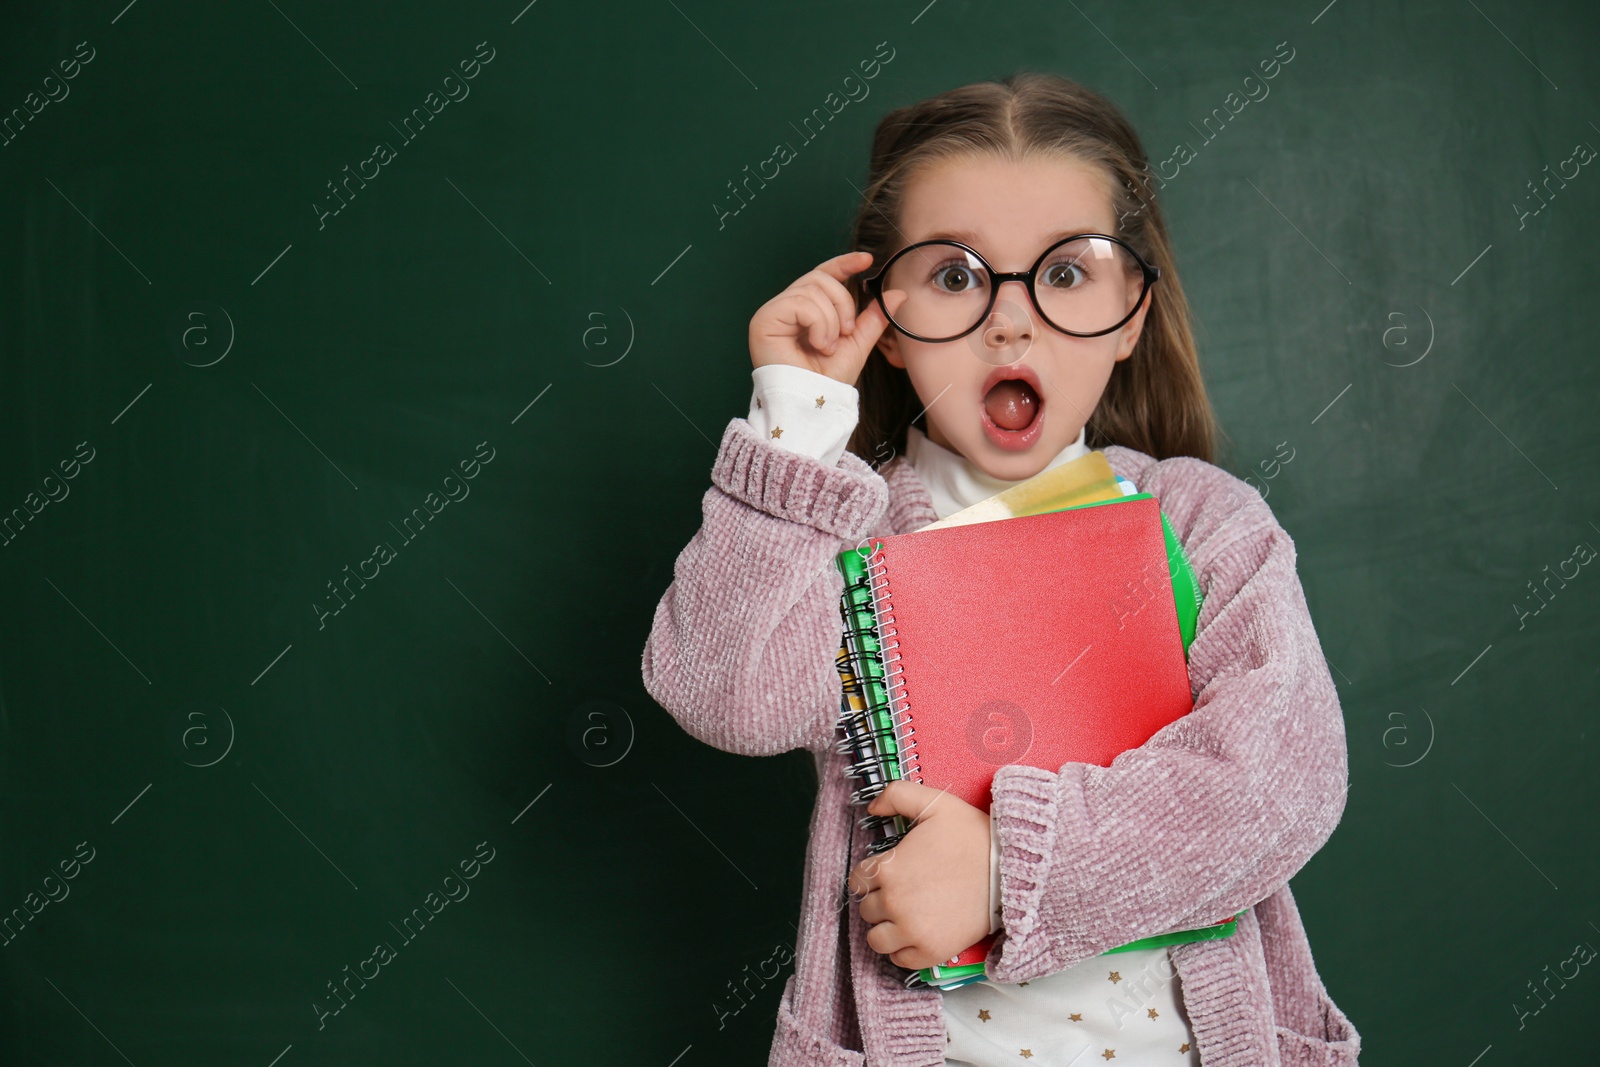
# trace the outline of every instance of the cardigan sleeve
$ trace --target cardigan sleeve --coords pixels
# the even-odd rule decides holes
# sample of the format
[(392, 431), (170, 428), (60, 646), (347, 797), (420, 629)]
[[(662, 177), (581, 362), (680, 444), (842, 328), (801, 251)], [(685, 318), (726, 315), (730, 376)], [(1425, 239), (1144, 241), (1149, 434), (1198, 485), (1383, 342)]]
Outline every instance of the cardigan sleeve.
[(1256, 491), (1212, 465), (1186, 458), (1157, 463), (1170, 493), (1152, 487), (1181, 538), (1206, 595), (1188, 659), (1194, 709), (1138, 747), (1118, 755), (1108, 767), (1069, 762), (1057, 772), (1016, 765), (1001, 768), (993, 782), (992, 818), (1000, 839), (1003, 931), (989, 956), (989, 977), (1004, 982), (1027, 981), (1142, 937), (1215, 923), (1261, 901), (1287, 883), (1329, 837), (1341, 817), (1347, 786), (1347, 751), (1341, 710), (1295, 568), (1295, 546)]
[(773, 755), (799, 747), (818, 748), (832, 743), (840, 696), (835, 660), (843, 632), (838, 603), (844, 584), (834, 557), (879, 527), (888, 509), (888, 485), (868, 463), (848, 451), (830, 466), (811, 456), (778, 448), (755, 433), (746, 419), (733, 418), (725, 430), (702, 506), (703, 523), (674, 563), (674, 577), (656, 609), (641, 661), (645, 689), (691, 736), (720, 749), (746, 755)]

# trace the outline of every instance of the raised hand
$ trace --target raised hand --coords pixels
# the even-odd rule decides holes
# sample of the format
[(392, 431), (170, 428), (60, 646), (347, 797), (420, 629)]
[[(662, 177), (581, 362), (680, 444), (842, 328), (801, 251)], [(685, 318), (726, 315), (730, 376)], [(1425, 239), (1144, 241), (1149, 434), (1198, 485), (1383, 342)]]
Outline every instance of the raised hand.
[[(868, 268), (873, 261), (870, 252), (851, 252), (829, 259), (806, 273), (761, 307), (752, 318), (749, 330), (749, 344), (753, 366), (788, 364), (818, 372), (850, 386), (855, 384), (870, 352), (889, 322), (875, 300), (858, 317), (853, 298), (843, 284), (848, 278)], [(906, 294), (895, 289), (883, 294), (892, 311), (905, 299)]]

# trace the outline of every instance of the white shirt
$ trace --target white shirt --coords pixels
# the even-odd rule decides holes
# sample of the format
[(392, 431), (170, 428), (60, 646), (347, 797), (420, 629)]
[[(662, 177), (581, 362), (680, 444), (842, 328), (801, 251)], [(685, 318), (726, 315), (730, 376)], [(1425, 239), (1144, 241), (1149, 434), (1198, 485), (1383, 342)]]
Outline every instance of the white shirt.
[[(945, 1063), (951, 1067), (1069, 1067), (1086, 1067), (1092, 1061), (1124, 1067), (1199, 1067), (1199, 1056), (1181, 1001), (1180, 982), (1164, 947), (1093, 957), (1041, 978), (1012, 985), (985, 980), (942, 993), (948, 1040)], [(858, 391), (851, 386), (806, 369), (785, 364), (754, 368), (749, 424), (763, 437), (779, 447), (836, 465), (858, 420)], [(936, 514), (940, 519), (1019, 483), (990, 477), (959, 454), (937, 444), (913, 425), (907, 431), (907, 459), (930, 492)], [(991, 932), (999, 927), (1000, 881), (998, 835), (990, 824), (990, 888)], [(1045, 469), (1055, 468), (1088, 452), (1082, 429), (1077, 439), (1050, 460)]]

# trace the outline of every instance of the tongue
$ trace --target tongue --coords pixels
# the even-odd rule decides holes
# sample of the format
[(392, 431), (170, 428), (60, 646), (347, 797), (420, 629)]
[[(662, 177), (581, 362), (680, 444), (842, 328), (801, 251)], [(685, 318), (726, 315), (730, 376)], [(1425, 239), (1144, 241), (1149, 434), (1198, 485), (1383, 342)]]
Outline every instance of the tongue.
[(1030, 385), (1024, 380), (1013, 379), (1000, 381), (984, 398), (984, 407), (990, 419), (1000, 428), (1013, 431), (1024, 429), (1033, 421), (1038, 409), (1038, 397)]

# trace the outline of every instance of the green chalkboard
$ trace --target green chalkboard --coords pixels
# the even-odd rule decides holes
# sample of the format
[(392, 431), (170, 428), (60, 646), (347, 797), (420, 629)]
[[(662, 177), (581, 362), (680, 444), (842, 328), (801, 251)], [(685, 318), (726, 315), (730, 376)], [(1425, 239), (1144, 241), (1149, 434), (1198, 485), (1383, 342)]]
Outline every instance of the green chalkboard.
[[(0, 1061), (10, 1064), (764, 1063), (782, 978), (731, 1011), (726, 987), (753, 971), (790, 970), (813, 774), (808, 754), (742, 759), (693, 741), (643, 691), (638, 661), (653, 609), (695, 527), (720, 431), (750, 395), (745, 330), (754, 309), (812, 264), (843, 250), (874, 122), (888, 108), (967, 82), (1035, 68), (1074, 76), (1123, 105), (1156, 163), (1231, 471), (1253, 477), (1298, 545), (1301, 576), (1346, 712), (1352, 781), (1343, 825), (1293, 883), (1323, 978), (1362, 1034), (1369, 1065), (1587, 1061), (1600, 978), (1562, 965), (1582, 942), (1600, 945), (1592, 720), (1600, 583), (1577, 546), (1600, 545), (1593, 306), (1600, 178), (1577, 145), (1600, 146), (1592, 5), (1505, 3), (979, 4), (957, 0), (767, 6), (696, 0), (655, 3), (110, 3), (8, 5), (0, 48), (0, 870)], [(878, 64), (869, 92), (809, 132), (753, 201), (730, 199), (729, 183), (767, 160), (863, 60)], [(1228, 107), (1247, 74), (1277, 56), (1269, 95)]]

